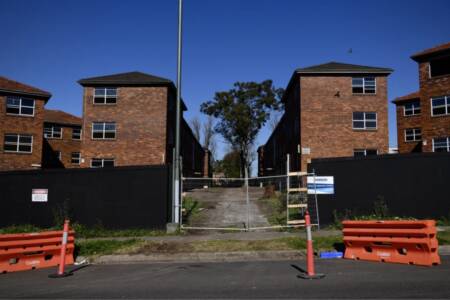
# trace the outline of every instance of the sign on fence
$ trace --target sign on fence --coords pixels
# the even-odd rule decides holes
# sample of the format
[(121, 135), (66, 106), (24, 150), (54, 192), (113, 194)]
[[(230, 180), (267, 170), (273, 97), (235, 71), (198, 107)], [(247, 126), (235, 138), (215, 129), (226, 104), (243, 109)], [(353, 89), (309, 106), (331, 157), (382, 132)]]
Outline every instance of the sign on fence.
[(48, 200), (48, 189), (32, 189), (32, 202), (47, 202)]
[(334, 177), (332, 176), (308, 176), (307, 178), (307, 182), (308, 194), (334, 194)]

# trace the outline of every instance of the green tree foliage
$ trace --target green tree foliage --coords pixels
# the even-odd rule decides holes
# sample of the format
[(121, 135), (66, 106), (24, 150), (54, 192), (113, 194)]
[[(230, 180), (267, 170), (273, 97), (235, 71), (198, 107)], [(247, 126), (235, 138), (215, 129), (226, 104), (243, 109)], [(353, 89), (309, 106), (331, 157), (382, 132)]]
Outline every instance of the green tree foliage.
[(226, 154), (223, 158), (223, 159), (216, 162), (215, 172), (223, 172), (225, 177), (230, 178), (236, 178), (240, 177), (240, 155), (239, 151), (233, 150), (232, 151)]
[(240, 160), (240, 173), (243, 177), (246, 168), (250, 174), (251, 158), (252, 156), (250, 152), (259, 131), (270, 118), (270, 113), (274, 110), (279, 110), (282, 108), (281, 99), (284, 90), (275, 88), (271, 80), (266, 80), (260, 83), (252, 82), (236, 82), (231, 90), (220, 92), (216, 92), (213, 100), (202, 103), (201, 108), (201, 112), (219, 119), (214, 128), (217, 133), (221, 134), (228, 143), (235, 149), (239, 150)]

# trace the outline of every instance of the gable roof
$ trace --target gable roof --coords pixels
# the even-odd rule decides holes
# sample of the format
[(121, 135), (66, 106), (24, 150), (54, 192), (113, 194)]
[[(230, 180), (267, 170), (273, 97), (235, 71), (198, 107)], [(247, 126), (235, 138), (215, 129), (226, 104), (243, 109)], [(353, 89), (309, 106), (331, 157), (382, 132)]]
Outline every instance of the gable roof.
[(78, 83), (83, 86), (98, 85), (134, 85), (138, 86), (155, 85), (169, 85), (174, 83), (171, 80), (164, 78), (136, 71), (130, 72), (114, 74), (110, 75), (86, 78), (79, 80)]
[(26, 95), (39, 97), (44, 98), (46, 102), (51, 96), (52, 95), (48, 92), (26, 84), (1, 76), (0, 77), (0, 92), (15, 94), (22, 95)]
[(392, 102), (392, 103), (396, 104), (400, 102), (403, 102), (411, 100), (420, 99), (420, 95), (419, 91), (417, 91), (400, 97), (395, 98)]
[(353, 74), (362, 73), (390, 74), (394, 71), (389, 68), (376, 67), (359, 65), (336, 62), (332, 62), (325, 63), (304, 68), (299, 68), (295, 70), (296, 73), (303, 74), (316, 74), (326, 73), (337, 74), (346, 73), (344, 74), (351, 73)]
[(82, 122), (81, 118), (68, 113), (60, 110), (55, 110), (45, 109), (44, 112), (44, 122), (51, 123), (63, 124), (68, 125), (77, 125), (81, 126)]
[(411, 56), (412, 59), (416, 61), (421, 61), (421, 60), (430, 56), (438, 55), (443, 53), (446, 52), (450, 52), (450, 42), (442, 44), (441, 44), (437, 46), (421, 51)]

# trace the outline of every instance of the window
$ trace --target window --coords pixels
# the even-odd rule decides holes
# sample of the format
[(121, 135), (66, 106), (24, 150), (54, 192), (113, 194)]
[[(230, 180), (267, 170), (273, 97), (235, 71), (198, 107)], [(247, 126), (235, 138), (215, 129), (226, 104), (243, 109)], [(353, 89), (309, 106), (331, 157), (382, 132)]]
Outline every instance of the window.
[(32, 135), (20, 134), (5, 134), (4, 139), (4, 151), (7, 152), (28, 153), (32, 153), (33, 136)]
[(71, 155), (71, 163), (73, 164), (77, 164), (79, 165), (81, 161), (81, 156), (80, 152), (72, 152)]
[(408, 116), (417, 115), (421, 113), (420, 101), (416, 101), (415, 102), (407, 103), (404, 106), (404, 116)]
[(377, 129), (377, 113), (373, 112), (353, 112), (353, 129), (364, 130), (370, 130)]
[(114, 167), (114, 159), (110, 158), (93, 158), (91, 161), (91, 167), (94, 168), (101, 168)]
[(116, 104), (117, 98), (117, 89), (115, 88), (95, 88), (94, 95), (94, 104)]
[(72, 131), (72, 139), (75, 140), (81, 140), (81, 135), (82, 131), (81, 128), (73, 128)]
[(6, 113), (9, 114), (17, 115), (30, 116), (34, 116), (35, 100), (33, 99), (17, 97), (7, 97), (6, 106)]
[(431, 106), (432, 116), (435, 116), (446, 115), (450, 114), (450, 95), (446, 96), (438, 97), (431, 99)]
[(376, 81), (375, 77), (356, 77), (352, 78), (352, 93), (355, 94), (375, 94), (376, 92)]
[(421, 129), (419, 128), (414, 128), (412, 129), (405, 129), (405, 140), (406, 142), (415, 141), (420, 141), (421, 139)]
[(450, 137), (446, 137), (442, 138), (433, 138), (432, 140), (433, 152), (450, 152)]
[(59, 158), (57, 159), (61, 161), (62, 156), (61, 151), (54, 151), (54, 157), (55, 157)]
[(429, 66), (430, 73), (430, 77), (442, 76), (450, 74), (450, 57), (446, 57), (442, 58), (436, 59), (430, 61)]
[(94, 122), (92, 126), (92, 138), (95, 139), (115, 139), (116, 135), (116, 123), (114, 122)]
[(369, 156), (377, 155), (378, 153), (377, 149), (354, 149), (354, 157), (358, 157)]
[(62, 128), (58, 126), (52, 126), (44, 125), (44, 137), (46, 138), (50, 138), (61, 139), (62, 137)]

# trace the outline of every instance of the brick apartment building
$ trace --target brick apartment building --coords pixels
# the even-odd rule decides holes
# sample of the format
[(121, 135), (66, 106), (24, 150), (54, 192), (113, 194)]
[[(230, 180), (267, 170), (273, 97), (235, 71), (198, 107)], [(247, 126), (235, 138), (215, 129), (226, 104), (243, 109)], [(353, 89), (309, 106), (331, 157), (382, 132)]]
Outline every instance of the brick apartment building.
[[(83, 79), (77, 82), (84, 87), (83, 104), (83, 118), (82, 125), (84, 132), (82, 138), (81, 167), (98, 167), (136, 165), (151, 165), (172, 163), (173, 150), (175, 139), (176, 89), (172, 81), (159, 77), (139, 72), (131, 72)], [(188, 176), (201, 176), (204, 171), (204, 162), (205, 151), (195, 138), (190, 128), (182, 117), (181, 128), (181, 154), (183, 158), (183, 175)], [(182, 111), (187, 111), (186, 106), (182, 102)]]
[(277, 126), (266, 143), (258, 149), (258, 175), (282, 174), (286, 169), (286, 155), (290, 154), (290, 169), (306, 171), (308, 163), (314, 158), (357, 156), (373, 155), (388, 153), (388, 124), (387, 77), (392, 71), (391, 69), (330, 62), (328, 63), (295, 70), (286, 89), (282, 99), (285, 106), (285, 112)]
[(81, 158), (82, 121), (81, 118), (59, 110), (53, 110), (45, 109), (44, 114), (44, 126), (43, 133), (44, 137), (43, 148), (43, 155), (42, 168), (76, 168), (80, 166)]
[(392, 101), (396, 106), (397, 125), (398, 147), (399, 153), (420, 152), (450, 152), (450, 42), (430, 49), (425, 50), (410, 57), (418, 63), (419, 75), (419, 91), (397, 98)]
[(51, 97), (50, 93), (23, 83), (18, 82), (4, 77), (0, 77), (0, 136), (2, 147), (0, 154), (0, 171), (40, 168), (42, 160), (43, 136), (44, 105)]

